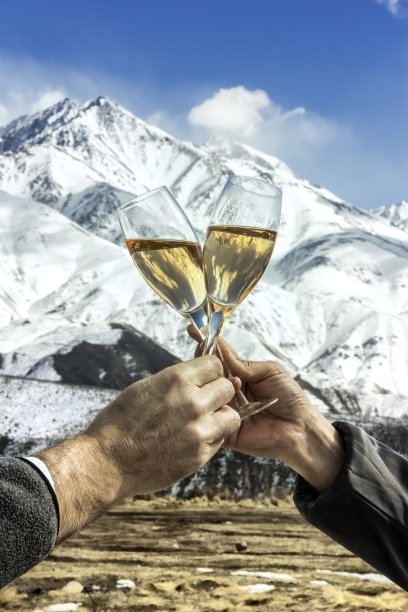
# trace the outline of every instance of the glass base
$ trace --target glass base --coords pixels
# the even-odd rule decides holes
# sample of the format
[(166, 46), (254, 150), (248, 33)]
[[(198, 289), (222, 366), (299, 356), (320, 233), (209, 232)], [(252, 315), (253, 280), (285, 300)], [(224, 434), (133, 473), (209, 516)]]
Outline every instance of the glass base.
[(234, 408), (238, 413), (240, 417), (241, 421), (246, 419), (251, 416), (253, 416), (258, 413), (271, 406), (277, 402), (279, 398), (273, 398), (263, 402), (250, 402), (246, 401), (245, 403), (236, 402)]

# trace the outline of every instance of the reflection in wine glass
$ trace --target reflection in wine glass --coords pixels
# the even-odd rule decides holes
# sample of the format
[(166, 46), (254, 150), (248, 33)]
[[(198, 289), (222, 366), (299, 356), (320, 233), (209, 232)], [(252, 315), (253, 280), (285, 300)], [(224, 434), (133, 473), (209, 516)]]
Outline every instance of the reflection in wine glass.
[(173, 308), (181, 314), (199, 330), (207, 324), (206, 301), (206, 292), (202, 269), (202, 249), (194, 230), (184, 212), (166, 187), (161, 187), (133, 199), (119, 208), (117, 212), (122, 231), (131, 257), (143, 278), (158, 295)]
[[(212, 215), (207, 232), (204, 248), (204, 272), (207, 290), (208, 308), (211, 315), (209, 328), (203, 354), (212, 354), (215, 349), (218, 336), (225, 321), (252, 290), (263, 274), (269, 262), (275, 245), (280, 218), (282, 195), (281, 190), (271, 183), (253, 178), (241, 176), (233, 176), (227, 181)], [(254, 414), (276, 402), (276, 398), (266, 402), (247, 402), (237, 408), (241, 416)]]

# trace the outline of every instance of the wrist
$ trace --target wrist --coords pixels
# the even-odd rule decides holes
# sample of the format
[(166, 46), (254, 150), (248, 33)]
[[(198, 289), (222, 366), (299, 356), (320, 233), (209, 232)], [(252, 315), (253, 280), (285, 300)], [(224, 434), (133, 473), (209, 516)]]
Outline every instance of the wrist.
[(53, 479), (60, 513), (60, 525), (58, 537), (58, 542), (80, 529), (120, 499), (122, 483), (114, 464), (109, 462), (102, 452), (98, 440), (86, 434), (82, 434), (72, 439), (67, 441), (56, 447), (40, 453), (36, 455), (47, 467)]
[(318, 491), (322, 492), (328, 489), (343, 466), (345, 454), (344, 443), (339, 433), (323, 415), (317, 412), (309, 415), (298, 429), (294, 436), (291, 448), (284, 460), (299, 474)]

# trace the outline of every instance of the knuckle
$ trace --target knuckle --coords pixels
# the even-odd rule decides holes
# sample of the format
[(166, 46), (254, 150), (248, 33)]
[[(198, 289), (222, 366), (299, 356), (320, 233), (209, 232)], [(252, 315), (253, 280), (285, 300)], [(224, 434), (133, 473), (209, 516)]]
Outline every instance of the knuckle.
[(191, 395), (187, 395), (183, 400), (184, 410), (187, 412), (190, 417), (194, 419), (201, 415), (201, 406), (200, 402), (198, 398)]
[(215, 376), (218, 377), (222, 377), (223, 375), (223, 368), (222, 363), (218, 357), (214, 355), (207, 355), (203, 358), (206, 359), (208, 363), (208, 366), (212, 372), (214, 372)]
[(241, 425), (241, 420), (238, 411), (234, 409), (229, 406), (226, 407), (228, 419), (226, 427), (227, 430), (228, 428), (228, 434), (229, 434), (237, 430)]
[(230, 401), (235, 394), (235, 389), (231, 381), (225, 378), (223, 378), (219, 380), (220, 391), (220, 395), (222, 394), (225, 398), (224, 402), (226, 403), (226, 402)]
[(206, 433), (204, 428), (200, 424), (196, 424), (190, 428), (188, 437), (190, 442), (194, 448), (199, 449), (206, 440)]
[(220, 411), (223, 417), (222, 423), (220, 425), (220, 438), (225, 438), (235, 432), (240, 428), (241, 424), (241, 420), (239, 414), (236, 410), (229, 406), (224, 406)]
[(267, 363), (273, 374), (277, 375), (281, 375), (285, 376), (288, 375), (288, 374), (286, 370), (279, 362), (272, 360), (271, 360), (267, 362)]
[(233, 416), (231, 415), (230, 425), (225, 435), (225, 438), (227, 438), (233, 434), (238, 432), (241, 426), (241, 419), (237, 411), (234, 410), (235, 415)]
[(181, 386), (185, 385), (186, 381), (186, 379), (184, 373), (181, 369), (176, 369), (171, 372), (171, 376), (172, 384), (176, 386)]

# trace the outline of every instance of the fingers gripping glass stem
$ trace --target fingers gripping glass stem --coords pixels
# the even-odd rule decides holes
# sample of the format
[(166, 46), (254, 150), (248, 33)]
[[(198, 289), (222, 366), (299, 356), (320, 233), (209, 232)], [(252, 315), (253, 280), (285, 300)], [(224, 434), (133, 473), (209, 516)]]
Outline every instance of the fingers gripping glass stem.
[[(211, 316), (207, 335), (203, 351), (204, 356), (205, 354), (213, 355), (216, 350), (223, 363), (225, 376), (228, 378), (232, 376), (231, 372), (223, 359), (221, 350), (217, 343), (220, 332), (224, 322), (224, 318), (221, 311), (216, 311)], [(249, 402), (242, 391), (238, 390), (232, 401), (232, 406), (238, 413), (242, 421), (271, 406), (278, 401), (278, 398), (274, 398), (265, 402)]]

